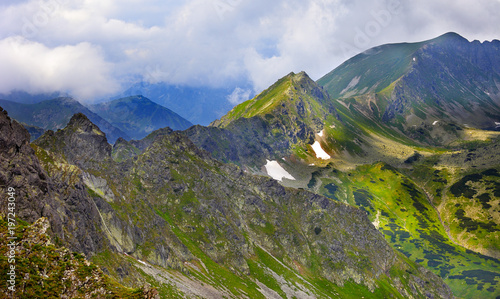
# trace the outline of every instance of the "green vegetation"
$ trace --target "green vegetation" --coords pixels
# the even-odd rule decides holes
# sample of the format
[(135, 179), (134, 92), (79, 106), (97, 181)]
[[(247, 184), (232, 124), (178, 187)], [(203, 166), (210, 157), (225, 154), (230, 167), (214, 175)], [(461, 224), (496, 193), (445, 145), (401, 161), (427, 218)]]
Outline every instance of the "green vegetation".
[[(449, 238), (440, 221), (440, 216), (423, 191), (413, 183), (412, 179), (402, 174), (398, 170), (383, 163), (361, 166), (352, 171), (345, 173), (337, 171), (323, 174), (315, 179), (321, 181), (320, 193), (331, 196), (331, 191), (326, 187), (331, 185), (332, 179), (341, 180), (341, 184), (336, 183), (335, 195), (337, 199), (357, 206), (366, 211), (370, 219), (384, 235), (391, 245), (409, 258), (428, 268), (443, 278), (452, 288), (456, 296), (467, 298), (483, 298), (498, 292), (500, 285), (500, 263), (495, 259), (475, 253), (453, 243)], [(494, 222), (478, 223), (464, 215), (464, 210), (454, 206), (452, 210), (445, 211), (454, 219), (458, 219), (456, 227), (473, 230), (485, 230), (487, 233), (479, 234), (475, 238), (482, 240), (481, 244), (488, 244), (489, 240), (496, 240), (497, 226)], [(488, 190), (494, 193), (495, 182), (491, 180), (498, 173), (495, 168), (466, 176), (453, 185), (449, 192), (462, 196), (477, 197), (476, 193), (470, 191), (470, 180), (484, 178), (492, 182)], [(432, 188), (437, 195), (448, 184), (449, 175), (445, 170), (432, 172), (429, 177), (429, 170), (424, 170), (425, 160), (411, 174), (427, 179), (426, 188)], [(488, 204), (484, 200), (490, 198), (488, 192), (488, 196), (482, 195), (483, 201), (476, 204)], [(492, 248), (498, 248), (498, 241), (492, 241)], [(460, 284), (466, 278), (467, 284)], [(450, 228), (452, 232), (455, 228), (452, 224)], [(472, 278), (481, 273), (480, 278)], [(448, 206), (457, 203), (453, 200)]]
[[(92, 263), (88, 263), (83, 255), (78, 253), (73, 253), (64, 248), (57, 247), (51, 244), (49, 239), (45, 232), (44, 226), (48, 224), (47, 220), (41, 219), (31, 226), (20, 220), (16, 220), (15, 235), (19, 243), (14, 256), (15, 263), (10, 263), (7, 254), (7, 246), (0, 247), (0, 279), (5, 282), (10, 279), (7, 273), (11, 265), (15, 265), (16, 281), (15, 293), (3, 288), (1, 292), (5, 297), (14, 294), (16, 298), (54, 298), (64, 294), (73, 298), (86, 298), (90, 296), (102, 298), (144, 298), (144, 290), (126, 288), (118, 283), (112, 278), (103, 274), (99, 267)], [(7, 219), (0, 217), (0, 235), (4, 239), (9, 235)]]
[[(338, 67), (333, 71), (318, 80), (318, 83), (326, 88), (330, 95), (334, 98), (338, 98), (342, 97), (346, 94), (354, 95), (369, 92), (388, 92), (392, 83), (402, 76), (410, 67), (411, 63), (416, 51), (424, 44), (422, 43), (407, 44), (389, 45), (378, 47), (364, 53), (357, 55)], [(354, 78), (359, 78), (358, 83), (348, 89)]]

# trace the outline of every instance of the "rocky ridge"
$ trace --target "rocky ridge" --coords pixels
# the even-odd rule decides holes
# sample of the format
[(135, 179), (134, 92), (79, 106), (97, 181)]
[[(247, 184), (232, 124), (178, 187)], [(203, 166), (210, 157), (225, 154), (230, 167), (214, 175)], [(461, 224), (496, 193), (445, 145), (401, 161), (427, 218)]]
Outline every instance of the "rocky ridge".
[[(260, 285), (282, 294), (287, 288), (269, 273), (280, 273), (286, 277), (299, 275), (304, 282), (286, 279), (285, 285), (300, 287), (312, 297), (329, 297), (335, 294), (346, 294), (352, 286), (359, 285), (358, 292), (368, 295), (395, 294), (399, 295), (451, 297), (451, 292), (438, 277), (408, 261), (388, 246), (382, 236), (372, 225), (360, 210), (305, 191), (285, 188), (269, 178), (246, 175), (240, 168), (213, 160), (209, 153), (198, 149), (184, 136), (175, 132), (159, 136), (139, 155), (119, 163), (113, 161), (108, 147), (102, 146), (101, 132), (95, 129), (86, 118), (77, 115), (68, 127), (56, 133), (58, 138), (46, 133), (34, 147), (47, 173), (47, 179), (56, 181), (68, 175), (62, 165), (74, 167), (66, 193), (83, 192), (79, 201), (93, 203), (88, 211), (96, 210), (96, 214), (74, 229), (74, 235), (85, 232), (90, 224), (99, 227), (97, 234), (104, 242), (93, 242), (105, 246), (90, 250), (89, 254), (113, 275), (120, 268), (130, 275), (135, 272), (134, 267), (126, 266), (119, 252), (124, 253), (138, 261), (166, 269), (172, 269), (192, 280), (194, 277), (217, 288), (221, 287), (220, 283), (213, 285), (213, 281), (232, 281), (222, 285), (233, 298), (246, 294), (254, 298), (263, 297)], [(95, 159), (78, 164), (78, 156), (82, 154), (69, 141), (90, 143), (82, 151), (93, 151)], [(105, 252), (115, 258), (100, 259)], [(161, 294), (172, 294), (173, 290), (159, 290)], [(124, 280), (129, 276), (117, 275), (117, 279)], [(36, 161), (31, 149), (27, 154)], [(76, 159), (74, 165), (65, 159)], [(76, 151), (69, 155), (70, 148)]]

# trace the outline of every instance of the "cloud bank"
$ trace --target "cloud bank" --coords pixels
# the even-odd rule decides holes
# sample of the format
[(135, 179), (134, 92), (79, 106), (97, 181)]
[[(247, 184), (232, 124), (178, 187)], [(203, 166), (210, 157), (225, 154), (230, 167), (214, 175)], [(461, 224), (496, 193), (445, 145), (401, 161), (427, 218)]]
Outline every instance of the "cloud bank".
[(106, 96), (117, 92), (132, 81), (165, 82), (170, 84), (234, 88), (235, 92), (226, 99), (236, 104), (248, 95), (246, 90), (236, 88), (251, 85), (256, 93), (261, 91), (289, 72), (305, 71), (316, 80), (350, 57), (371, 47), (386, 43), (418, 41), (433, 38), (452, 30), (470, 39), (487, 40), (498, 39), (498, 22), (500, 15), (500, 1), (480, 0), (473, 3), (469, 1), (425, 0), (420, 1), (388, 0), (306, 0), (270, 1), (226, 0), (143, 1), (135, 0), (26, 0), (22, 1), (3, 1), (0, 5), (0, 94), (19, 89), (34, 92), (65, 91), (84, 101)]

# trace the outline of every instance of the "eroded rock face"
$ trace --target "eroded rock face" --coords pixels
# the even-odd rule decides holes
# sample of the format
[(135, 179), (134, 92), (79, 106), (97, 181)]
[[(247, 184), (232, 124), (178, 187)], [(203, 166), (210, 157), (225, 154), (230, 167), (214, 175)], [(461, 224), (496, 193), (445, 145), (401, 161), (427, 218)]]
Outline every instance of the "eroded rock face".
[[(29, 144), (30, 137), (28, 132), (16, 121), (11, 119), (6, 112), (0, 106), (0, 185), (1, 201), (4, 206), (6, 198), (6, 188), (10, 187), (15, 189), (16, 197), (16, 215), (27, 221), (32, 222), (39, 218), (44, 212), (44, 206), (47, 200), (47, 195), (49, 188), (49, 180), (46, 174), (41, 167), (35, 155), (34, 151)], [(6, 213), (6, 209), (1, 209), (1, 213)]]
[[(0, 183), (1, 187), (0, 192), (1, 200), (3, 206), (6, 199), (7, 186), (15, 189), (16, 216), (25, 221), (32, 223), (41, 217), (46, 217), (51, 225), (51, 235), (62, 242), (70, 249), (88, 254), (95, 252), (104, 246), (104, 240), (97, 231), (101, 222), (95, 205), (89, 197), (77, 169), (68, 168), (61, 166), (61, 171), (55, 177), (50, 177), (46, 170), (42, 168), (33, 148), (29, 144), (30, 137), (28, 133), (19, 123), (8, 116), (7, 112), (0, 108)], [(0, 213), (5, 214), (6, 210), (2, 209)]]
[(46, 148), (50, 145), (49, 150), (62, 155), (66, 161), (81, 168), (85, 169), (91, 167), (97, 168), (100, 163), (111, 158), (111, 154), (112, 146), (107, 142), (106, 135), (82, 113), (77, 113), (71, 119), (67, 126), (64, 130), (58, 130), (57, 132), (49, 131), (34, 142), (35, 144)]

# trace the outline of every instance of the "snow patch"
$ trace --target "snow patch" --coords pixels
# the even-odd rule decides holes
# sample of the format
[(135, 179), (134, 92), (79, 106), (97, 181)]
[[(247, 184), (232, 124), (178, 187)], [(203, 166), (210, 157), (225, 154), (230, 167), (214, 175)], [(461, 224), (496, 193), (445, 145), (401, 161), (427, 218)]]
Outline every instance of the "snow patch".
[(293, 176), (286, 171), (277, 161), (271, 161), (266, 159), (267, 163), (264, 166), (268, 175), (270, 176), (274, 179), (278, 181), (282, 181), (283, 177), (284, 178), (292, 180), (296, 180)]
[(323, 137), (324, 135), (324, 130), (322, 130), (322, 131), (318, 133), (319, 138), (320, 137)]
[(500, 126), (500, 122), (495, 122), (495, 126), (499, 127)]
[(322, 159), (326, 160), (331, 158), (331, 156), (327, 153), (324, 150), (321, 146), (321, 144), (317, 141), (316, 140), (312, 146), (313, 151), (314, 150), (316, 157)]
[(434, 126), (435, 125), (440, 121), (435, 120), (437, 121), (434, 121), (432, 125)]
[(414, 56), (413, 59), (414, 63), (416, 60), (416, 58)]

